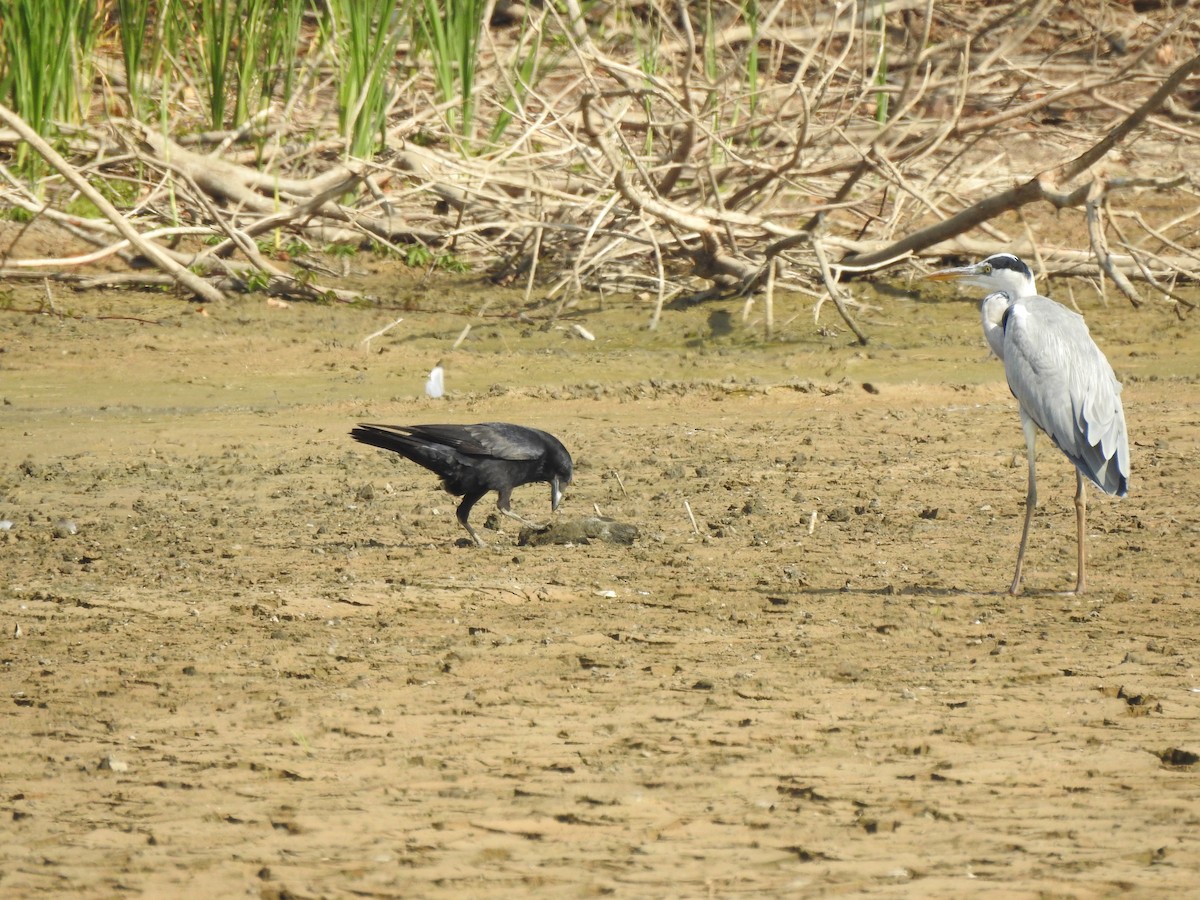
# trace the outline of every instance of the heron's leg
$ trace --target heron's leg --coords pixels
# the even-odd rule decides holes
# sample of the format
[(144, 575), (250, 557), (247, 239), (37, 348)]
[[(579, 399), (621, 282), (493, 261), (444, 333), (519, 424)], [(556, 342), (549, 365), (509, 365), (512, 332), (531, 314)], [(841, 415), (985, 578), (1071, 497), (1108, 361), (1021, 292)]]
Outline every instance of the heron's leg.
[(1077, 561), (1078, 569), (1075, 593), (1080, 596), (1085, 590), (1086, 544), (1086, 492), (1085, 483), (1082, 473), (1077, 471), (1077, 489), (1075, 501), (1077, 524)]
[(481, 547), (486, 546), (469, 522), (468, 517), (474, 505), (481, 499), (485, 492), (478, 492), (466, 494), (457, 509), (456, 516), (459, 522), (468, 533), (476, 546)]
[(1021, 410), (1021, 419), (1027, 447), (1028, 471), (1028, 484), (1025, 516), (1014, 576), (1008, 593), (1015, 595), (1020, 593), (1024, 558), (1033, 515), (1037, 505), (1035, 460), (1036, 456), (1035, 446), (1036, 432), (1036, 424)]

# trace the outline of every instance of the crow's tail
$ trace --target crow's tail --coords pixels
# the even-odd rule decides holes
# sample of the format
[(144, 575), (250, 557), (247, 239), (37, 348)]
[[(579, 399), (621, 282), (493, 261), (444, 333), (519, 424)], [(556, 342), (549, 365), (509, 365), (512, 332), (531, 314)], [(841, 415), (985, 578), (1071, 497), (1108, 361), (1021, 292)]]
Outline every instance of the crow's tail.
[(354, 427), (350, 434), (353, 439), (365, 444), (397, 453), (444, 477), (456, 462), (454, 451), (446, 446), (429, 442), (410, 433), (402, 427), (397, 427), (365, 424)]

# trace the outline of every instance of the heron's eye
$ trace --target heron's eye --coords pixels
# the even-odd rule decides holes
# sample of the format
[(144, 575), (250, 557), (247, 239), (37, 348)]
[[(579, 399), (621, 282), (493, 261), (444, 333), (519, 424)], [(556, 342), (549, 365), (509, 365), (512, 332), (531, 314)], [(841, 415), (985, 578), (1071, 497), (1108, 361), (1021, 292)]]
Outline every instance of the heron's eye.
[(983, 267), (984, 274), (989, 275), (992, 273), (992, 266), (989, 264), (985, 264)]

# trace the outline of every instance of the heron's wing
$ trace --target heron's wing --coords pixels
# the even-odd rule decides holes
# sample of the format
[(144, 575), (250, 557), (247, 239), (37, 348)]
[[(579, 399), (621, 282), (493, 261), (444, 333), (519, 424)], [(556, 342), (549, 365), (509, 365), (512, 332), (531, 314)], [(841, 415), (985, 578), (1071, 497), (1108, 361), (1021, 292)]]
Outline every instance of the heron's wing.
[(1004, 327), (1003, 357), (1009, 386), (1027, 414), (1073, 462), (1081, 472), (1108, 493), (1124, 496), (1130, 471), (1128, 441), (1119, 384), (1108, 361), (1092, 339), (1082, 316), (1042, 296), (1022, 297), (1012, 303)]

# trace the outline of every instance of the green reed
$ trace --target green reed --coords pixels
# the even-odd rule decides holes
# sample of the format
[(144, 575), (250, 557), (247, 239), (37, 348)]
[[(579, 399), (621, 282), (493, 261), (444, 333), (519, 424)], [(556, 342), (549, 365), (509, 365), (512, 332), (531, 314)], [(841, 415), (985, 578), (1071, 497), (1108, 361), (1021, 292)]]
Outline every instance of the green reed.
[(339, 124), (350, 156), (361, 158), (370, 157), (382, 143), (386, 127), (386, 117), (391, 98), (387, 79), (395, 60), (395, 49), (400, 36), (400, 25), (396, 0), (328, 0), (329, 17), (321, 17), (321, 26), (326, 40), (333, 49), (338, 73)]
[(499, 112), (489, 134), (489, 141), (494, 145), (498, 143), (523, 105), (530, 92), (540, 79), (557, 64), (561, 57), (561, 52), (547, 52), (544, 48), (546, 15), (542, 15), (535, 23), (530, 20), (530, 13), (526, 11), (522, 24), (521, 33), (508, 74), (506, 94), (499, 99)]
[(745, 57), (745, 75), (749, 110), (749, 114), (752, 119), (757, 113), (761, 100), (760, 78), (759, 67), (760, 62), (758, 49), (759, 39), (759, 8), (757, 0), (744, 0), (742, 12), (743, 17), (750, 29), (751, 36)]
[(145, 78), (148, 72), (153, 72), (156, 62), (153, 48), (157, 46), (157, 42), (146, 39), (153, 22), (152, 18), (153, 6), (152, 0), (115, 0), (119, 19), (118, 37), (125, 69), (130, 112), (134, 118), (146, 120), (150, 111), (148, 101), (143, 92)]
[(297, 62), (301, 29), (306, 11), (310, 8), (312, 0), (288, 0), (288, 2), (267, 2), (268, 10), (264, 26), (266, 37), (262, 55), (263, 62), (262, 79), (260, 87), (263, 105), (275, 98), (285, 102), (291, 99), (297, 83), (296, 76), (300, 68)]
[(228, 102), (228, 85), (231, 72), (231, 52), (235, 30), (239, 24), (237, 18), (236, 0), (200, 0), (196, 5), (196, 22), (198, 45), (192, 47), (204, 77), (199, 81), (205, 90), (210, 124), (215, 130), (225, 127), (225, 115)]
[[(53, 139), (59, 123), (78, 123), (84, 119), (91, 101), (91, 79), (93, 52), (101, 24), (96, 5), (75, 0), (0, 0), (0, 97), (41, 135)], [(16, 145), (16, 165), (19, 171), (32, 176), (41, 171), (41, 161), (23, 142)]]
[[(157, 0), (117, 0), (134, 8), (131, 16), (121, 18), (122, 46), (136, 47), (139, 41), (152, 41), (151, 46), (124, 51), (127, 75), (132, 85), (136, 77), (130, 62), (145, 70), (140, 54), (153, 49), (151, 68), (162, 66), (156, 73), (166, 85), (192, 85), (202, 96), (209, 125), (215, 129), (238, 128), (267, 106), (276, 95), (286, 100), (293, 88), (298, 67), (296, 59), (302, 22), (313, 0)], [(150, 36), (143, 19), (139, 19), (140, 6), (150, 6), (150, 16), (159, 22), (161, 32)], [(146, 113), (145, 104), (134, 102), (140, 116)], [(170, 103), (170, 96), (164, 93), (162, 103)]]
[(437, 93), (442, 102), (458, 102), (458, 111), (450, 110), (447, 117), (450, 127), (468, 143), (474, 131), (476, 106), (474, 91), (479, 39), (487, 4), (481, 0), (413, 0), (413, 36), (419, 50), (430, 54)]
[(876, 92), (875, 119), (878, 124), (882, 125), (887, 122), (889, 109), (889, 94), (886, 89), (888, 74), (888, 55), (886, 9), (886, 0), (879, 0), (880, 13), (879, 20), (878, 48), (876, 57), (875, 70), (872, 82), (875, 87), (880, 88)]

